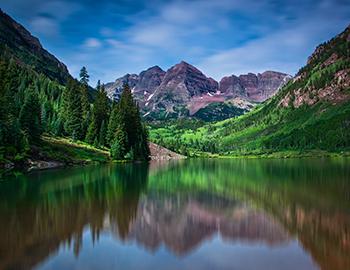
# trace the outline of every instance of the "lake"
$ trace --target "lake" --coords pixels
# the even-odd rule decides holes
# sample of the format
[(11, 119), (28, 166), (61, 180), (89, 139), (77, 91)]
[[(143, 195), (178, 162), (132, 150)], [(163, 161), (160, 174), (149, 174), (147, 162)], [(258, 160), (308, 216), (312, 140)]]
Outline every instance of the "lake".
[(94, 165), (85, 167), (33, 172), (25, 176), (9, 177), (0, 181), (0, 269), (153, 269), (240, 269), (279, 269), (324, 269), (341, 270), (350, 269), (350, 159), (341, 159), (239, 160), (194, 159), (159, 163)]

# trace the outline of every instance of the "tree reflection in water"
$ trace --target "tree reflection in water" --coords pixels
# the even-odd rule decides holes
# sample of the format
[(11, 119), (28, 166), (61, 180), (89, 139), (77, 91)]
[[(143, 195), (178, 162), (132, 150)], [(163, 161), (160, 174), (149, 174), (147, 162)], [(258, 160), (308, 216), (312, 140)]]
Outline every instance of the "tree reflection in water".
[(350, 215), (349, 211), (350, 173), (349, 161), (343, 160), (192, 160), (159, 164), (127, 164), (109, 165), (41, 172), (4, 181), (0, 185), (0, 231), (2, 235), (0, 246), (0, 269), (28, 269), (45, 260), (63, 245), (68, 246), (78, 257), (83, 245), (83, 233), (88, 230), (93, 242), (98, 244), (101, 232), (106, 232), (115, 237), (115, 241), (126, 242), (134, 242), (152, 252), (156, 252), (162, 245), (180, 258), (193, 252), (209, 239), (219, 236), (227, 243), (261, 244), (271, 247), (279, 247), (297, 239), (321, 269), (350, 269)]

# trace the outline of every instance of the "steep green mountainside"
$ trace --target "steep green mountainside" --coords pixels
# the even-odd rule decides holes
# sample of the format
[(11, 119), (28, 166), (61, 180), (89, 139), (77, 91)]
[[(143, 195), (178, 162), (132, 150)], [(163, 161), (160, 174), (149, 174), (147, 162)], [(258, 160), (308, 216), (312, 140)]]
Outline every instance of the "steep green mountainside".
[(37, 38), (33, 36), (21, 25), (15, 21), (1, 10), (0, 11), (0, 57), (3, 59), (13, 59), (20, 64), (24, 64), (31, 67), (39, 73), (43, 73), (51, 79), (56, 80), (60, 83), (65, 83), (70, 76), (67, 67), (54, 56), (44, 49)]
[[(251, 153), (258, 154), (282, 151), (302, 151), (313, 150), (342, 151), (350, 149), (350, 27), (329, 41), (317, 47), (314, 53), (310, 56), (306, 65), (300, 69), (294, 78), (282, 88), (276, 96), (256, 108), (251, 112), (237, 118), (206, 125), (194, 130), (188, 129), (171, 137), (171, 127), (168, 131), (152, 128), (151, 137), (156, 142), (172, 146), (174, 142), (187, 152), (201, 151), (228, 155), (247, 154)], [(160, 139), (160, 132), (169, 136)]]

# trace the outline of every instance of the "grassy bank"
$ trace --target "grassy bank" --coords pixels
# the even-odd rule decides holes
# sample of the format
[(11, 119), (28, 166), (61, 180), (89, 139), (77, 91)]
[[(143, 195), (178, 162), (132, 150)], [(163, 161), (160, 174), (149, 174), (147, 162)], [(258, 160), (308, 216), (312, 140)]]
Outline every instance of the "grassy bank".
[(13, 168), (24, 169), (33, 167), (46, 168), (50, 168), (78, 164), (80, 165), (94, 162), (99, 163), (108, 162), (110, 158), (108, 149), (100, 149), (79, 141), (72, 141), (72, 139), (43, 135), (40, 144), (33, 145), (24, 153), (15, 155), (6, 159), (2, 158), (0, 161), (0, 168), (13, 169)]
[(243, 153), (245, 154), (240, 153), (220, 154), (213, 154), (203, 155), (203, 157), (214, 158), (221, 158), (225, 159), (236, 158), (247, 158), (251, 159), (264, 158), (274, 158), (278, 159), (289, 158), (330, 158), (343, 157), (350, 158), (350, 150), (345, 151), (333, 152), (318, 150), (311, 150), (307, 151), (287, 151), (271, 152), (265, 153), (267, 152), (257, 152)]
[(38, 149), (45, 159), (50, 159), (60, 161), (66, 163), (75, 163), (98, 162), (107, 162), (110, 158), (108, 149), (103, 149), (97, 148), (83, 142), (77, 141), (73, 141), (70, 139), (59, 137), (43, 136), (42, 141), (42, 145)]

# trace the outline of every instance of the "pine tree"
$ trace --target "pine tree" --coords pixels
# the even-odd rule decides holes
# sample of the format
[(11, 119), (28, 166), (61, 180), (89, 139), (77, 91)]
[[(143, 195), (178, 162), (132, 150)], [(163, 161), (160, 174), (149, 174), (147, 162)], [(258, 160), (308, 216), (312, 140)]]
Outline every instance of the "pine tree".
[[(101, 86), (99, 82), (98, 85), (98, 91), (97, 96), (93, 105), (92, 114), (92, 119), (88, 129), (86, 137), (86, 141), (91, 144), (95, 143), (99, 144), (100, 140), (99, 136), (101, 131), (102, 123), (107, 123), (109, 119), (109, 100), (103, 85)], [(106, 140), (104, 137), (103, 142), (103, 147), (106, 143)], [(104, 127), (105, 131), (104, 130), (105, 135), (107, 133), (106, 128), (107, 127)]]
[[(126, 84), (123, 89), (119, 103), (113, 107), (113, 109), (108, 127), (108, 139), (111, 144), (113, 149), (122, 149), (130, 159), (148, 160), (149, 156), (148, 137), (147, 128), (142, 124), (138, 106), (133, 99), (131, 91), (128, 85)], [(118, 136), (123, 137), (120, 133), (126, 136), (126, 140), (117, 139)], [(111, 150), (112, 157), (117, 155), (113, 154)]]
[(112, 158), (117, 160), (124, 159), (127, 152), (126, 148), (128, 144), (127, 139), (127, 135), (126, 133), (123, 125), (122, 125), (116, 130), (115, 135), (115, 137), (111, 147), (111, 156)]
[(20, 112), (19, 119), (20, 124), (21, 128), (24, 132), (29, 142), (37, 142), (40, 140), (40, 136), (42, 131), (41, 126), (40, 110), (40, 105), (38, 95), (32, 85), (27, 91), (25, 100)]
[(81, 97), (81, 93), (78, 82), (75, 80), (69, 79), (67, 84), (68, 94), (67, 103), (66, 110), (67, 108), (66, 117), (66, 121), (64, 127), (67, 133), (74, 139), (80, 139), (82, 135), (82, 110)]
[(68, 84), (64, 89), (61, 96), (60, 101), (59, 116), (62, 123), (65, 123), (67, 120), (69, 114), (70, 100), (70, 92), (69, 94), (70, 89), (68, 87), (67, 88)]
[(82, 129), (83, 137), (87, 136), (86, 135), (89, 124), (90, 118), (90, 107), (88, 91), (89, 85), (88, 87), (89, 77), (86, 67), (82, 67), (80, 71), (80, 78), (81, 88), (80, 86), (81, 94), (82, 116)]
[(97, 131), (96, 120), (95, 122), (93, 118), (88, 127), (88, 129), (86, 135), (86, 139), (85, 137), (86, 142), (90, 144), (94, 144), (95, 140), (95, 139), (97, 136)]
[(90, 105), (88, 95), (88, 86), (86, 85), (81, 85), (80, 89), (81, 93), (81, 97), (82, 115), (82, 137), (84, 137), (85, 138), (89, 124), (90, 120), (91, 122), (90, 115)]
[(112, 106), (112, 109), (109, 120), (107, 132), (107, 143), (110, 147), (113, 144), (115, 136), (117, 129), (121, 124), (122, 123), (121, 119), (121, 114), (119, 109), (120, 105), (119, 104), (121, 103), (116, 103), (114, 102)]
[(83, 66), (80, 71), (79, 78), (80, 76), (80, 82), (85, 85), (88, 85), (90, 75), (89, 77), (87, 70), (85, 66)]
[(105, 124), (105, 120), (103, 120), (100, 128), (99, 137), (99, 145), (101, 146), (105, 146), (106, 144), (107, 128)]

